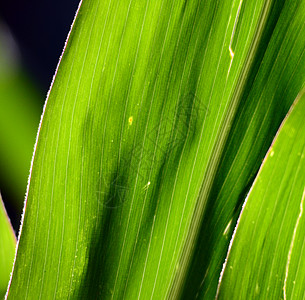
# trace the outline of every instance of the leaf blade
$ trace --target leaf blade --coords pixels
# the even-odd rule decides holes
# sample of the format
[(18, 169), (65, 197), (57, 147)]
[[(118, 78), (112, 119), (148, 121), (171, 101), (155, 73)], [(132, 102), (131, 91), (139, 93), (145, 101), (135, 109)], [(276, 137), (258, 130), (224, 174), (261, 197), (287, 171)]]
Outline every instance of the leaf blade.
[(255, 176), (281, 122), (284, 118), (295, 98), (304, 85), (304, 39), (302, 34), (304, 23), (304, 2), (298, 2), (274, 3), (269, 17), (270, 21), (266, 26), (265, 33), (260, 46), (260, 52), (256, 60), (256, 64), (251, 73), (247, 88), (230, 133), (213, 185), (207, 205), (206, 214), (203, 218), (199, 241), (196, 247), (195, 254), (190, 268), (186, 285), (184, 289), (184, 297), (195, 297), (197, 292), (202, 299), (215, 297), (219, 276), (229, 243), (240, 209)]
[[(219, 298), (231, 296), (238, 293), (242, 298), (256, 295), (262, 297), (288, 297), (294, 299), (300, 298), (300, 294), (287, 294), (286, 288), (291, 255), (299, 225), (303, 227), (304, 222), (302, 218), (304, 194), (304, 164), (303, 160), (304, 154), (304, 140), (305, 128), (303, 122), (303, 113), (305, 106), (304, 91), (296, 100), (294, 106), (287, 116), (266, 156), (263, 164), (244, 205), (229, 252), (225, 269), (220, 283), (219, 292)], [(244, 288), (240, 288), (238, 281), (238, 276), (235, 276), (234, 286), (228, 287), (236, 269), (237, 262), (235, 256), (239, 253), (240, 259), (246, 267), (239, 265), (239, 272), (243, 279)], [(299, 263), (303, 266), (300, 256), (295, 255), (302, 250), (303, 240), (300, 236), (298, 243), (298, 248), (294, 250), (294, 268), (298, 271)], [(290, 279), (289, 283), (290, 289), (296, 284), (300, 293), (300, 285), (303, 279), (301, 274), (301, 279), (297, 282)], [(275, 276), (277, 280), (270, 280)], [(271, 260), (269, 253), (273, 254)], [(244, 249), (248, 249), (246, 254)]]

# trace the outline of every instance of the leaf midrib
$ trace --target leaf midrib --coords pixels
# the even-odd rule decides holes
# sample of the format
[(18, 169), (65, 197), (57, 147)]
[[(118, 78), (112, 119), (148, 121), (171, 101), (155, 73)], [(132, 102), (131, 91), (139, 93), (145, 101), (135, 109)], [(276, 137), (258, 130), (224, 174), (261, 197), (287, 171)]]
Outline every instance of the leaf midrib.
[(217, 135), (216, 143), (212, 151), (214, 154), (209, 161), (207, 167), (201, 187), (196, 202), (194, 212), (184, 244), (179, 265), (181, 266), (173, 279), (168, 296), (171, 299), (178, 299), (182, 291), (190, 262), (194, 252), (196, 241), (197, 240), (200, 226), (209, 194), (211, 190), (214, 179), (229, 135), (230, 129), (239, 106), (245, 88), (245, 84), (250, 76), (249, 72), (254, 63), (254, 59), (258, 51), (258, 46), (261, 40), (268, 17), (272, 7), (273, 0), (268, 0), (265, 4), (260, 15), (257, 27), (255, 31), (253, 40), (250, 45), (248, 53), (246, 56), (244, 65), (242, 68), (233, 93), (229, 102), (229, 106), (224, 118), (220, 131)]

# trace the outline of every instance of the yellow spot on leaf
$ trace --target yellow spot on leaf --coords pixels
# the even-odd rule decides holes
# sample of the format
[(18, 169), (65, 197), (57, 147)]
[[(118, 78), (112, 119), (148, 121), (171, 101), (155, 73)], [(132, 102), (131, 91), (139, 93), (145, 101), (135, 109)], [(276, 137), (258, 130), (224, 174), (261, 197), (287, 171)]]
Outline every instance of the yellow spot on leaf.
[(231, 47), (232, 46), (229, 46), (229, 50), (231, 58), (232, 60), (234, 57), (234, 53)]
[(130, 116), (128, 120), (129, 125), (131, 126), (133, 122), (133, 116)]
[(227, 235), (229, 233), (229, 229), (230, 229), (232, 222), (232, 218), (228, 223), (223, 233), (223, 235)]

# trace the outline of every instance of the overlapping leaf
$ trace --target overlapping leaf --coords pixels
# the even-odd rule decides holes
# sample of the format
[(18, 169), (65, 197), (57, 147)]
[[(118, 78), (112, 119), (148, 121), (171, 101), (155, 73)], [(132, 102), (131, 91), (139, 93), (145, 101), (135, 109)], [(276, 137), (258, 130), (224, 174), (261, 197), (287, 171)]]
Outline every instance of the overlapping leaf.
[(255, 175), (273, 139), (280, 124), (305, 82), (305, 38), (303, 33), (305, 24), (305, 1), (274, 1), (259, 49), (258, 55), (244, 94), (242, 98), (242, 102), (229, 135), (228, 141), (210, 193), (205, 215), (202, 220), (200, 235), (184, 292), (185, 297), (195, 297), (198, 292), (202, 299), (212, 299), (215, 295), (219, 276), (240, 207)]
[(244, 205), (228, 255), (219, 290), (219, 298), (225, 299), (232, 298), (247, 299), (257, 297), (263, 299), (303, 299), (305, 295), (304, 284), (304, 228), (305, 224), (303, 214), (305, 194), (305, 125), (304, 121), (305, 101), (305, 96), (303, 91), (302, 96), (298, 97), (294, 106), (278, 133), (272, 146), (269, 150), (264, 162)]

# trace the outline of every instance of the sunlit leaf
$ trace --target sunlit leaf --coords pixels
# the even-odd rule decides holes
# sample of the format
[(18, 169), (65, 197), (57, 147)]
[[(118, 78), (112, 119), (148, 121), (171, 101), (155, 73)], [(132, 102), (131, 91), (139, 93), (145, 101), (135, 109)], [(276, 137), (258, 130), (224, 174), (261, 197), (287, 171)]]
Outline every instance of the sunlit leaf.
[(304, 237), (305, 223), (303, 214), (305, 194), (305, 124), (304, 120), (305, 104), (305, 97), (304, 93), (298, 99), (282, 125), (264, 161), (243, 207), (224, 268), (219, 289), (219, 299), (252, 299), (256, 297), (260, 299), (304, 299), (305, 295), (304, 286), (305, 282)]
[[(103, 1), (89, 0), (82, 4), (75, 21), (46, 104), (34, 157), (27, 197), (26, 211), (8, 299), (38, 299), (53, 298), (94, 299), (98, 298), (135, 299), (194, 298), (197, 294), (208, 299), (215, 296), (217, 282), (241, 200), (247, 190), (278, 127), (305, 79), (305, 67), (303, 55), (305, 40), (302, 29), (305, 14), (303, 1), (288, 1), (284, 4), (277, 1), (199, 1)], [(218, 210), (228, 206), (227, 213)]]
[(222, 266), (225, 258), (231, 235), (233, 231), (240, 208), (267, 151), (283, 119), (297, 95), (304, 85), (305, 79), (305, 37), (303, 33), (305, 25), (305, 1), (275, 1), (272, 6), (255, 61), (255, 65), (251, 71), (238, 112), (231, 130), (214, 180), (212, 189), (210, 193), (202, 222), (199, 238), (184, 290), (184, 297), (195, 297), (198, 292), (203, 300), (214, 298)]

